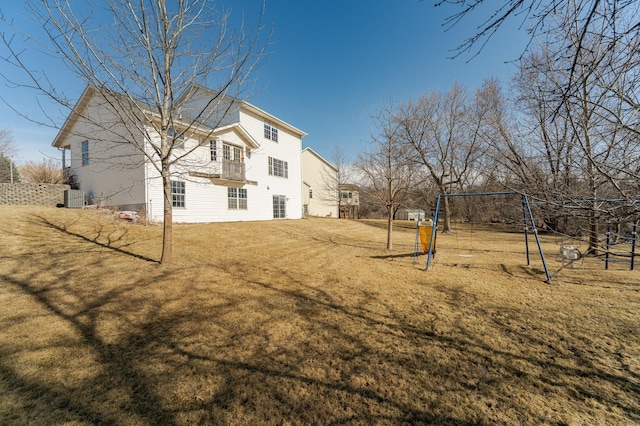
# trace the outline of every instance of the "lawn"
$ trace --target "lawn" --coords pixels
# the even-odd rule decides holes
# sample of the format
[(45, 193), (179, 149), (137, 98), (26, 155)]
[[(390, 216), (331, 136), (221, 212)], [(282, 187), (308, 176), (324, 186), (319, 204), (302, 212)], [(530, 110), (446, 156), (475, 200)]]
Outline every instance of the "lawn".
[[(622, 265), (605, 272), (602, 259), (590, 259), (561, 271), (548, 285), (533, 243), (530, 266), (526, 265), (522, 234), (469, 226), (438, 238), (438, 254), (428, 273), (424, 271), (425, 254), (414, 263), (414, 224), (395, 227), (393, 251), (384, 250), (386, 231), (375, 222), (325, 219), (174, 226), (175, 263), (159, 266), (161, 226), (129, 224), (103, 212), (0, 205), (0, 424), (22, 425), (155, 424), (169, 425), (326, 424), (640, 424), (640, 271), (627, 271)], [(544, 235), (543, 245), (552, 273), (559, 268), (557, 237)]]

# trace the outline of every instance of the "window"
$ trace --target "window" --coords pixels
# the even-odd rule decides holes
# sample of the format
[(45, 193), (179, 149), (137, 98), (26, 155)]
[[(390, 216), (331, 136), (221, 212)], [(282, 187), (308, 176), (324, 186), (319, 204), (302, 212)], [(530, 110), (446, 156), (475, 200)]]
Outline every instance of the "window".
[(269, 175), (277, 176), (281, 177), (288, 178), (288, 162), (269, 157), (268, 159), (269, 171)]
[(228, 187), (228, 209), (238, 209), (247, 210), (247, 190), (244, 188), (238, 188)]
[(275, 142), (278, 142), (278, 129), (275, 127), (269, 124), (265, 123), (264, 126), (264, 137), (271, 140)]
[(210, 157), (211, 161), (217, 161), (217, 141), (213, 140), (211, 140), (210, 143)]
[(181, 181), (171, 181), (171, 185), (172, 205), (174, 207), (185, 208), (185, 182)]
[(286, 218), (286, 197), (283, 195), (273, 195), (273, 215), (274, 219), (281, 218)]
[(237, 162), (237, 163), (241, 162), (242, 158), (242, 148), (234, 146), (225, 144), (223, 144), (223, 159), (229, 161)]
[(311, 189), (309, 189), (309, 198), (312, 199), (313, 197), (313, 190)]
[(84, 166), (89, 164), (89, 153), (88, 140), (86, 140), (82, 142), (81, 147), (82, 165)]

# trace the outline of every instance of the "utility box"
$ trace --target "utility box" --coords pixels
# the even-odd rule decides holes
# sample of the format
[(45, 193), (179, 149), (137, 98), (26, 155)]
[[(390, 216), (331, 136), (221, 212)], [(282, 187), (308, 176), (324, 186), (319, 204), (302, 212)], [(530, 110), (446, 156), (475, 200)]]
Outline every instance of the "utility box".
[(68, 189), (70, 190), (65, 190), (64, 195), (64, 208), (84, 208), (84, 191), (78, 190)]

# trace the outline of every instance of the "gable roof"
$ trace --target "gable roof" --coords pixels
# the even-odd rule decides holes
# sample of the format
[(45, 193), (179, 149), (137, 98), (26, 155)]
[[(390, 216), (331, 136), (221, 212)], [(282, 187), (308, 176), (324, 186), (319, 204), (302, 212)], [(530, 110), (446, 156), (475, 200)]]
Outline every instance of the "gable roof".
[(316, 157), (321, 161), (325, 163), (328, 167), (332, 168), (333, 170), (337, 172), (338, 170), (335, 166), (324, 158), (319, 154), (309, 147), (303, 149), (302, 153), (308, 152)]
[(217, 128), (211, 132), (210, 136), (217, 136), (228, 132), (229, 131), (235, 131), (251, 148), (256, 149), (260, 147), (260, 145), (253, 136), (250, 135), (243, 126), (239, 123), (232, 123), (232, 124), (224, 126)]
[[(96, 88), (91, 85), (87, 85), (68, 116), (58, 132), (51, 145), (58, 148), (64, 147), (67, 139), (71, 133), (74, 126), (85, 113), (90, 101), (98, 92)], [(259, 148), (260, 144), (246, 130), (240, 123), (235, 123), (214, 129), (209, 128), (203, 123), (198, 123), (198, 129), (195, 129), (195, 133), (200, 133), (210, 135), (218, 135), (227, 131), (232, 130), (236, 131), (248, 144), (254, 148)], [(269, 122), (275, 124), (279, 127), (302, 137), (306, 136), (306, 133), (243, 100), (233, 99), (233, 101), (238, 103), (240, 107), (257, 115)], [(195, 85), (191, 88), (186, 90), (180, 95), (179, 99), (192, 95), (198, 91), (205, 91), (215, 94), (216, 92), (202, 86)], [(139, 102), (139, 106), (142, 111), (149, 114), (150, 121), (157, 116), (151, 105)], [(178, 127), (192, 127), (187, 123), (183, 123), (179, 120), (174, 120), (174, 124)]]
[[(63, 124), (59, 130), (51, 145), (58, 148), (64, 147), (66, 140), (72, 132), (73, 126), (83, 117), (85, 117), (86, 110), (92, 98), (101, 93), (92, 86), (88, 85), (81, 95)], [(194, 124), (174, 119), (172, 124), (176, 128), (191, 128), (191, 135), (208, 135), (213, 134), (215, 129), (209, 127), (202, 123), (197, 123), (196, 127)], [(134, 101), (140, 112), (144, 113), (144, 118), (150, 121), (159, 119), (157, 112), (154, 112), (152, 106), (143, 102), (138, 101)], [(246, 130), (242, 129), (239, 133), (247, 139), (253, 144), (257, 144), (254, 138), (249, 136)], [(124, 98), (125, 102), (132, 102), (123, 95), (114, 94), (111, 96)], [(114, 103), (122, 106), (124, 102), (114, 101)]]
[(95, 93), (94, 86), (88, 85), (83, 91), (81, 95), (63, 124), (59, 130), (51, 145), (54, 147), (60, 148), (64, 147), (63, 143), (69, 135), (73, 127), (82, 116), (90, 100)]
[[(284, 129), (302, 138), (308, 134), (305, 132), (274, 116), (244, 100), (243, 100), (226, 95), (221, 95), (225, 98), (229, 98), (233, 102), (239, 105), (240, 108), (253, 113), (269, 123), (277, 125), (278, 128)], [(209, 93), (214, 97), (219, 95), (219, 93), (213, 90), (203, 86), (194, 84), (193, 86), (183, 92), (178, 99), (178, 102), (194, 95), (199, 91)]]

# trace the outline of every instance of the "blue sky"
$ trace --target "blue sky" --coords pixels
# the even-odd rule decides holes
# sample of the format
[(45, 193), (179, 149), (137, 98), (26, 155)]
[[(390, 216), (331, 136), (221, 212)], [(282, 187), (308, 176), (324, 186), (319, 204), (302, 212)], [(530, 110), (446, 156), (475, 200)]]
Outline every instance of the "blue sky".
[[(513, 23), (499, 32), (479, 56), (470, 61), (468, 56), (450, 60), (452, 50), (474, 32), (482, 17), (464, 21), (454, 29), (445, 32), (442, 21), (456, 9), (435, 8), (430, 0), (335, 0), (313, 1), (267, 0), (265, 23), (273, 28), (269, 57), (254, 76), (255, 82), (249, 102), (308, 133), (303, 140), (303, 147), (311, 147), (330, 161), (337, 144), (351, 160), (366, 146), (373, 129), (372, 115), (390, 100), (403, 101), (427, 91), (447, 91), (457, 80), (472, 91), (486, 78), (494, 76), (506, 82), (515, 67), (507, 62), (517, 58), (525, 47), (528, 36)], [(0, 127), (11, 129), (20, 151), (15, 162), (40, 161), (46, 156), (59, 158), (59, 153), (49, 145), (58, 131), (36, 125), (20, 118), (4, 104), (0, 104)], [(34, 93), (25, 89), (12, 88), (0, 81), (0, 96), (22, 111), (34, 111), (37, 100)], [(255, 23), (263, 0), (224, 0), (236, 18), (243, 14), (249, 27)], [(53, 72), (54, 82), (70, 94), (80, 94), (85, 84), (63, 72)], [(0, 8), (6, 16), (18, 16), (26, 14), (22, 2), (12, 2)], [(54, 58), (43, 56), (39, 61), (44, 69), (61, 70)], [(10, 75), (14, 72), (4, 62), (0, 62), (0, 71)], [(38, 31), (26, 22), (20, 23), (25, 31)], [(64, 117), (56, 121), (61, 125)]]

